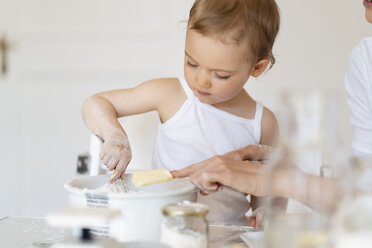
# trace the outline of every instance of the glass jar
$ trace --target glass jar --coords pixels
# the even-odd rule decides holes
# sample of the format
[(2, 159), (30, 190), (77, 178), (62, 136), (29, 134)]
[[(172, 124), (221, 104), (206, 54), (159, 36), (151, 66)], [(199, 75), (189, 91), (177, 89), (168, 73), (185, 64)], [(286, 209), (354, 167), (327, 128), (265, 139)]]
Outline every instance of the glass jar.
[(208, 207), (199, 203), (194, 203), (187, 201), (183, 202), (166, 205), (162, 210), (164, 216), (161, 227), (161, 241), (173, 248), (184, 248), (188, 247), (199, 248), (208, 248), (208, 225), (205, 217), (208, 212)]

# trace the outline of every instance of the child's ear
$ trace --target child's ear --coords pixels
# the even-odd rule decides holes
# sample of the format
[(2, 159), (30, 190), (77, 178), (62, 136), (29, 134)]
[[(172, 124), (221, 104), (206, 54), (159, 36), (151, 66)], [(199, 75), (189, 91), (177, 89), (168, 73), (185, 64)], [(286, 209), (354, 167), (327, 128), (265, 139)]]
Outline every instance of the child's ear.
[(261, 60), (255, 64), (252, 70), (251, 75), (256, 78), (258, 77), (265, 71), (269, 64), (269, 61), (267, 59), (263, 59)]

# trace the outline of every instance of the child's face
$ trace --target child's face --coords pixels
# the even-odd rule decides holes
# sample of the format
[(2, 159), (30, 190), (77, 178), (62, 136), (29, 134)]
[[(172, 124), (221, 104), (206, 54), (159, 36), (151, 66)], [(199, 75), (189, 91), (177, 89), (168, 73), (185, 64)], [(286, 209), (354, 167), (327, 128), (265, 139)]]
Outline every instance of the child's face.
[(251, 74), (252, 68), (247, 57), (248, 50), (243, 41), (240, 46), (233, 44), (226, 44), (219, 40), (204, 36), (193, 30), (187, 29), (186, 40), (184, 66), (185, 77), (190, 87), (201, 102), (209, 104), (214, 104), (228, 101), (235, 97), (242, 89)]

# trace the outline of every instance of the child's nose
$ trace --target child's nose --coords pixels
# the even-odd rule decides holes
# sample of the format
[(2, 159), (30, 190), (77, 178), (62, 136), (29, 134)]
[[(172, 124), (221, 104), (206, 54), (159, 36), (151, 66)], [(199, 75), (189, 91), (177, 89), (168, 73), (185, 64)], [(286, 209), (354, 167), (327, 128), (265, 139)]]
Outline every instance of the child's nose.
[(210, 88), (212, 85), (210, 80), (207, 74), (208, 73), (203, 72), (199, 72), (197, 76), (197, 79), (196, 80), (198, 85), (203, 88)]

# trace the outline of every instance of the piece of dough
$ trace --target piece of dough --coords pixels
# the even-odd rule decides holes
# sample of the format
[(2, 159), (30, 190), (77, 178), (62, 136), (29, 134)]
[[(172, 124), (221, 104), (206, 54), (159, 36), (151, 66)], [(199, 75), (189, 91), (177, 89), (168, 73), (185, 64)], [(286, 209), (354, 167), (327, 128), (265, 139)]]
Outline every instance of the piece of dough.
[(135, 186), (138, 187), (167, 182), (173, 179), (173, 177), (169, 171), (170, 170), (164, 169), (155, 169), (153, 170), (139, 170), (134, 172), (132, 177), (132, 181)]

